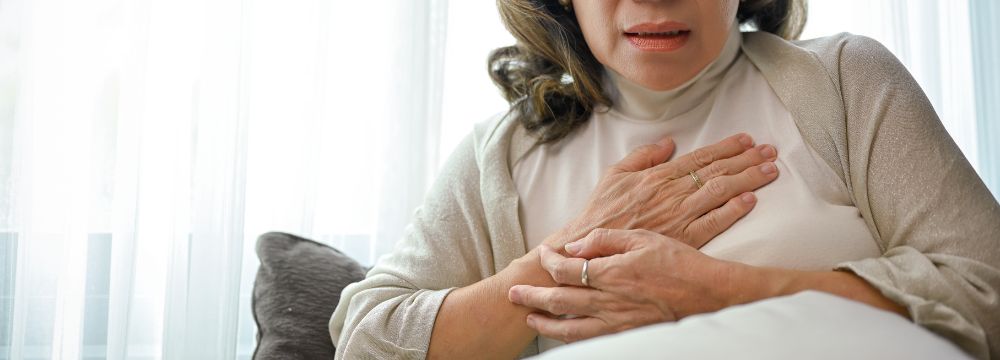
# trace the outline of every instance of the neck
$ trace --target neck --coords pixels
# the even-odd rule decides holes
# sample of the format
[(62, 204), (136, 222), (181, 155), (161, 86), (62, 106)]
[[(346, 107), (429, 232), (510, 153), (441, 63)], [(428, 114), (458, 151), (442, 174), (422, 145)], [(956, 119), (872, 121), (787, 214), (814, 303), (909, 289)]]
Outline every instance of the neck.
[(605, 67), (605, 83), (606, 90), (613, 103), (612, 110), (631, 119), (649, 121), (666, 120), (688, 112), (702, 102), (721, 80), (726, 71), (738, 56), (742, 40), (738, 24), (734, 24), (731, 28), (728, 39), (720, 53), (713, 61), (692, 78), (674, 89), (663, 91), (651, 90), (625, 78), (610, 68)]

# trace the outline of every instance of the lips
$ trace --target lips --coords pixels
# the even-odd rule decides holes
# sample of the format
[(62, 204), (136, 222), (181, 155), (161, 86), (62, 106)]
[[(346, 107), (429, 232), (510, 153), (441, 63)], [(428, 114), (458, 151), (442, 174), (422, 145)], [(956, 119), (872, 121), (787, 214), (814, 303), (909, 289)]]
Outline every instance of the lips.
[(674, 22), (662, 22), (658, 23), (644, 23), (630, 27), (625, 31), (624, 36), (637, 48), (643, 51), (666, 52), (676, 51), (685, 45), (689, 37), (691, 31), (685, 24)]

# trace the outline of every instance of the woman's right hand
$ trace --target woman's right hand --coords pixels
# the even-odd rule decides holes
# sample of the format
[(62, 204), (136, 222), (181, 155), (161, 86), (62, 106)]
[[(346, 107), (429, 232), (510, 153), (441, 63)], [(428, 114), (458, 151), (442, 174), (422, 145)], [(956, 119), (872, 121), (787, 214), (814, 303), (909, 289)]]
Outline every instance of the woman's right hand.
[[(596, 187), (584, 211), (554, 236), (548, 238), (544, 243), (559, 250), (566, 243), (582, 238), (595, 228), (628, 229), (645, 229), (680, 240), (695, 248), (699, 248), (729, 227), (752, 209), (756, 201), (752, 191), (773, 181), (778, 175), (777, 167), (773, 163), (777, 156), (777, 150), (771, 145), (755, 146), (751, 137), (746, 134), (737, 134), (712, 145), (701, 148), (671, 161), (665, 162), (674, 151), (674, 143), (668, 137), (655, 144), (639, 147), (616, 164), (610, 167)], [(702, 184), (699, 189), (691, 172), (696, 173)]]

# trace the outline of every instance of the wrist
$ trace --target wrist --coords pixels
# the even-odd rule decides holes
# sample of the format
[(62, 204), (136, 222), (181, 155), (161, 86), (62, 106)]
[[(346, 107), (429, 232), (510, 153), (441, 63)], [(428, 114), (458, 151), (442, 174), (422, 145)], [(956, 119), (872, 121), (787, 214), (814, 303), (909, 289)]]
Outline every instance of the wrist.
[[(567, 226), (553, 234), (548, 237), (542, 241), (542, 245), (548, 246), (558, 251), (562, 251), (565, 245), (576, 240), (570, 233), (569, 226)], [(529, 256), (533, 251), (537, 257), (537, 247), (529, 252)]]
[(804, 291), (811, 290), (820, 291), (863, 303), (895, 313), (907, 318), (910, 316), (907, 308), (891, 300), (862, 278), (852, 273), (840, 271), (804, 271), (785, 269), (757, 267), (736, 263), (730, 263), (734, 269), (728, 279), (728, 297), (730, 306), (776, 297), (791, 295)]
[(527, 285), (552, 287), (557, 285), (551, 278), (551, 276), (542, 268), (538, 248), (531, 250), (523, 256), (512, 261), (507, 267), (502, 270), (495, 276), (498, 285), (505, 295), (513, 285)]
[(729, 261), (728, 284), (724, 288), (728, 289), (729, 306), (744, 304), (770, 298), (793, 294), (797, 292), (795, 288), (796, 281), (801, 272), (790, 270), (774, 268), (758, 267)]
[(602, 227), (599, 222), (595, 222), (586, 220), (586, 216), (582, 216), (569, 222), (559, 230), (545, 239), (542, 244), (550, 246), (564, 255), (566, 255), (562, 248), (567, 244), (581, 239), (585, 237), (592, 231), (597, 228)]

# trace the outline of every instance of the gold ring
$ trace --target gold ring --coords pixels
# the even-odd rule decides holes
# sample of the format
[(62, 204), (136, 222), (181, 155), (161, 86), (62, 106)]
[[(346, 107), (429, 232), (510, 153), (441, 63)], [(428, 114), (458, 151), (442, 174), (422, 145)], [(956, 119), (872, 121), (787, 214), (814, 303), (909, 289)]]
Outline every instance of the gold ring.
[(695, 184), (698, 189), (702, 188), (703, 184), (699, 176), (693, 171), (689, 173)]

